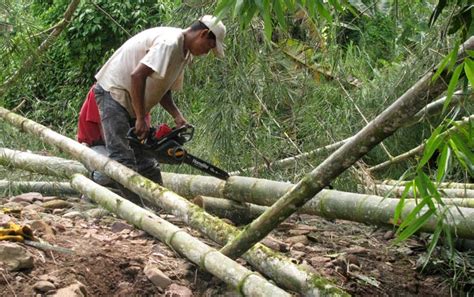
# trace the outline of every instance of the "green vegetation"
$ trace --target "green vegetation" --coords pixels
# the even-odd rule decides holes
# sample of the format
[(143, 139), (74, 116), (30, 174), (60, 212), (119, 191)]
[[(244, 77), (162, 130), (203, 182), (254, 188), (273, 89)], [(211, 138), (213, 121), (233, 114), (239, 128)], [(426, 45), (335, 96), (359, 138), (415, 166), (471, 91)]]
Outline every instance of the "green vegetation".
[[(456, 89), (467, 91), (467, 85), (474, 85), (474, 57), (467, 58), (461, 68), (453, 69), (454, 52), (450, 50), (474, 34), (470, 1), (326, 1), (247, 1), (229, 0), (207, 1), (201, 6), (198, 1), (156, 1), (152, 0), (124, 1), (87, 0), (81, 2), (72, 21), (45, 54), (10, 88), (0, 95), (0, 104), (10, 109), (18, 107), (17, 112), (70, 137), (75, 138), (78, 112), (88, 90), (94, 81), (94, 74), (120, 44), (130, 36), (146, 28), (161, 25), (185, 27), (204, 13), (220, 12), (228, 29), (226, 58), (220, 61), (211, 57), (197, 58), (187, 72), (184, 91), (173, 96), (188, 120), (196, 126), (196, 136), (188, 148), (191, 152), (229, 171), (252, 167), (300, 154), (350, 137), (372, 119), (409, 88), (425, 73), (445, 57), (445, 68), (460, 74), (450, 84), (448, 96)], [(428, 138), (428, 148), (418, 160), (408, 160), (369, 176), (363, 169), (387, 160), (387, 152), (380, 146), (369, 153), (356, 168), (347, 171), (332, 184), (337, 189), (355, 191), (357, 184), (364, 180), (407, 177), (412, 178), (424, 202), (429, 208), (439, 197), (429, 180), (466, 181), (473, 178), (473, 124), (449, 138), (439, 137), (452, 120), (473, 114), (472, 93), (471, 98), (438, 116), (397, 132), (384, 142), (389, 154), (395, 156), (415, 147)], [(0, 83), (12, 76), (26, 58), (35, 55), (35, 50), (61, 19), (69, 0), (6, 0), (0, 7), (0, 50)], [(247, 172), (251, 176), (296, 182), (328, 156), (328, 151), (284, 169), (271, 169)], [(58, 152), (0, 122), (0, 144), (5, 147), (26, 150)], [(412, 234), (421, 222), (414, 213), (412, 222), (407, 221), (400, 231), (403, 238)], [(155, 109), (152, 122), (172, 122), (161, 109)], [(189, 167), (164, 166), (167, 171), (194, 173)], [(19, 172), (18, 179), (37, 179), (39, 177)], [(0, 175), (5, 177), (11, 173), (0, 167)], [(440, 233), (435, 235), (431, 249), (435, 246)]]

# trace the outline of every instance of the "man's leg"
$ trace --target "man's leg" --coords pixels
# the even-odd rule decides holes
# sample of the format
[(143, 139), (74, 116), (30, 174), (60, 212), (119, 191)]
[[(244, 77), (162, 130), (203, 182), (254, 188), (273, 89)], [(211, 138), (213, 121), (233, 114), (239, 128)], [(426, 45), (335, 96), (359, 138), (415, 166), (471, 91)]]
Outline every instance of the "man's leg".
[[(113, 180), (106, 175), (96, 170), (94, 170), (91, 175), (93, 181), (100, 185), (105, 186), (112, 186), (114, 182)], [(96, 145), (90, 147), (91, 149), (100, 154), (108, 157), (108, 152), (106, 149), (105, 145)]]
[[(113, 99), (109, 92), (105, 91), (99, 84), (97, 84), (94, 91), (99, 109), (106, 148), (109, 154), (109, 158), (113, 159), (134, 170), (137, 170), (136, 162), (133, 150), (130, 147), (126, 135), (130, 127), (130, 123), (131, 119), (127, 111), (117, 101)], [(137, 195), (124, 187), (120, 183), (116, 183), (125, 198), (138, 205), (143, 205), (141, 198)]]
[(146, 152), (143, 152), (139, 147), (134, 147), (134, 151), (136, 159), (137, 167), (138, 172), (145, 177), (146, 177), (154, 182), (159, 184), (163, 187), (163, 184), (160, 167), (158, 162), (155, 158), (148, 156)]

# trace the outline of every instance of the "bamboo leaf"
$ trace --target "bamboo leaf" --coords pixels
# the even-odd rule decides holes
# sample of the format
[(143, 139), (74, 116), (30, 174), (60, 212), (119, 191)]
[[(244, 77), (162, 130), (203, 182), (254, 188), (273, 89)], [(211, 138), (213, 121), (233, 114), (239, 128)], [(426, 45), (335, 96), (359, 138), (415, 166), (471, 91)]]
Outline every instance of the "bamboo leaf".
[(437, 162), (438, 168), (436, 179), (437, 182), (440, 183), (444, 180), (445, 177), (449, 167), (448, 165), (450, 157), (450, 149), (448, 145), (443, 145), (440, 156), (439, 157)]
[(242, 22), (244, 25), (244, 26), (248, 25), (254, 16), (258, 9), (259, 8), (255, 5), (249, 5), (247, 9), (243, 9), (243, 12), (244, 14), (242, 18)]
[(429, 27), (430, 27), (434, 24), (441, 13), (446, 5), (447, 0), (440, 0), (435, 8), (435, 9), (430, 17), (429, 22)]
[(273, 29), (271, 17), (270, 12), (271, 14), (270, 0), (263, 0), (263, 5), (261, 1), (256, 1), (256, 3), (260, 3), (261, 5), (259, 5), (260, 11), (263, 17), (264, 23), (264, 32), (267, 39), (267, 40), (271, 40)]
[(234, 19), (237, 15), (241, 15), (244, 2), (244, 0), (236, 0), (235, 6), (233, 11), (233, 15)]
[(454, 65), (452, 61), (456, 61), (457, 54), (459, 46), (459, 43), (457, 43), (451, 52), (449, 52), (441, 62), (440, 65), (435, 73), (432, 78), (432, 81), (436, 81), (445, 69), (449, 62), (450, 63), (450, 67), (448, 69), (449, 71), (452, 67), (451, 66), (452, 63)]
[(449, 142), (450, 146), (455, 154), (460, 164), (467, 170), (468, 170), (471, 176), (474, 176), (474, 155), (461, 139), (457, 135), (453, 135)]
[(398, 225), (398, 222), (401, 217), (406, 198), (407, 197), (410, 190), (413, 186), (414, 183), (412, 182), (408, 182), (410, 183), (407, 183), (403, 192), (401, 196), (400, 200), (395, 209), (394, 214), (394, 225)]
[(471, 86), (472, 87), (474, 87), (474, 61), (469, 59), (466, 59), (464, 65), (464, 70)]
[(452, 76), (448, 86), (446, 99), (443, 105), (443, 108), (442, 113), (446, 113), (445, 112), (449, 105), (451, 101), (457, 84), (459, 80), (460, 75), (463, 69), (463, 63), (461, 63), (461, 64), (457, 66)]
[(339, 2), (338, 0), (330, 0), (328, 1), (336, 10), (341, 11), (343, 10), (343, 8)]
[(218, 3), (214, 13), (219, 19), (223, 17), (228, 11), (231, 7), (233, 7), (235, 6), (230, 4), (236, 0), (220, 0), (219, 3)]
[(282, 27), (282, 28), (286, 29), (286, 22), (282, 4), (281, 1), (282, 0), (273, 0), (273, 6), (275, 10), (276, 15), (279, 23)]
[(419, 163), (417, 167), (419, 169), (420, 169), (427, 163), (434, 153), (436, 151), (443, 141), (443, 137), (439, 135), (443, 129), (444, 131), (444, 127), (445, 126), (441, 125), (435, 129), (430, 137), (426, 143), (425, 146), (422, 158)]
[(430, 219), (434, 212), (432, 209), (430, 209), (420, 217), (418, 218), (400, 233), (394, 243), (398, 243), (404, 241), (415, 233)]
[(332, 21), (332, 17), (330, 13), (325, 6), (325, 5), (322, 4), (322, 1), (318, 0), (314, 2), (316, 2), (316, 8), (319, 14), (325, 18), (328, 22), (330, 22)]
[(398, 231), (397, 229), (397, 233), (399, 233), (408, 226), (412, 224), (415, 220), (417, 216), (421, 210), (426, 204), (426, 201), (421, 200), (417, 205), (416, 205), (403, 221), (400, 225)]
[(429, 176), (424, 173), (424, 172), (420, 171), (419, 173), (421, 184), (427, 191), (426, 192), (426, 196), (423, 197), (423, 199), (427, 199), (427, 203), (430, 207), (431, 209), (436, 210), (436, 206), (434, 204), (432, 200), (432, 197), (434, 197), (436, 201), (440, 204), (444, 205), (444, 204), (441, 199), (441, 196), (439, 192), (434, 184), (429, 177)]
[(444, 216), (439, 218), (436, 227), (435, 232), (434, 232), (427, 250), (427, 256), (426, 261), (423, 266), (423, 268), (425, 267), (432, 254), (432, 253), (437, 245), (440, 235), (443, 230), (443, 220)]

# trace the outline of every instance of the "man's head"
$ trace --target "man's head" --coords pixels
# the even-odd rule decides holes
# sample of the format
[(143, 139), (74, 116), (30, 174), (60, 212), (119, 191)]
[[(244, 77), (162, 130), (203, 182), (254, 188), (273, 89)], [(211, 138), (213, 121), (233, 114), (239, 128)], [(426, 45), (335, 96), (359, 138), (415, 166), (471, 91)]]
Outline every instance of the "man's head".
[(223, 44), (226, 32), (226, 28), (221, 21), (217, 21), (216, 17), (209, 15), (205, 15), (197, 21), (189, 28), (189, 32), (191, 33), (189, 42), (187, 46), (191, 53), (196, 56), (207, 54), (212, 48), (217, 57), (224, 58), (224, 44)]

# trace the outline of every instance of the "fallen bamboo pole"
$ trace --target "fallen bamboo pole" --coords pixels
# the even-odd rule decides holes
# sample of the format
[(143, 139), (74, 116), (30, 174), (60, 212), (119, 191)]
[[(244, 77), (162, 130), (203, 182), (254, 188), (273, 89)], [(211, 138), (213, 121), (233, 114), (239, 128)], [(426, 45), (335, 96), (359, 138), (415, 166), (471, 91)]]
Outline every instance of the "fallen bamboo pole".
[[(474, 185), (473, 183), (469, 183), (449, 182), (445, 182), (438, 184), (439, 189), (440, 188), (457, 189), (467, 189), (474, 190)], [(405, 186), (408, 182), (408, 181), (389, 180), (386, 180), (382, 181), (376, 181), (376, 184), (389, 185)]]
[(250, 271), (244, 267), (193, 237), (183, 230), (161, 218), (155, 214), (140, 207), (112, 192), (106, 188), (99, 185), (79, 174), (72, 175), (71, 184), (74, 188), (87, 196), (108, 210), (118, 215), (125, 220), (170, 246), (174, 250), (178, 252), (185, 257), (205, 270), (209, 272), (237, 290), (245, 296), (292, 296), (266, 280), (257, 274)]
[(0, 192), (7, 192), (17, 194), (28, 192), (36, 192), (40, 193), (44, 195), (76, 195), (79, 193), (72, 188), (69, 182), (43, 182), (21, 181), (16, 181), (0, 180)]
[[(405, 188), (404, 186), (384, 185), (374, 185), (374, 189), (377, 194), (383, 196), (397, 197), (401, 197)], [(442, 197), (453, 198), (474, 198), (474, 190), (468, 189), (457, 189), (453, 188), (449, 189), (445, 189), (439, 188), (438, 190)], [(414, 193), (412, 188), (408, 193), (408, 198), (415, 198)]]
[(242, 225), (247, 224), (264, 212), (267, 208), (267, 207), (255, 204), (243, 203), (225, 199), (206, 196), (198, 195), (191, 201), (195, 204), (202, 208), (207, 212), (217, 216), (217, 217), (230, 219), (230, 220), (238, 225)]
[[(289, 259), (282, 254), (274, 251), (261, 244), (257, 244), (254, 248), (244, 255), (244, 259), (250, 264), (262, 273), (268, 276), (281, 286), (297, 292), (304, 296), (321, 296), (325, 295), (338, 296), (347, 296), (347, 293), (335, 286), (325, 279), (312, 273), (305, 268), (295, 264)], [(190, 203), (189, 209), (185, 208), (186, 204), (182, 200), (182, 198), (167, 190), (167, 195), (170, 195), (170, 200), (176, 202), (176, 209), (171, 209), (173, 214), (208, 236), (217, 243), (224, 244), (238, 232), (236, 228), (212, 216), (207, 214), (197, 206)], [(13, 151), (14, 153), (0, 155), (0, 159), (9, 157), (29, 160), (28, 169), (33, 172), (44, 173), (43, 171), (46, 160), (41, 158), (34, 158), (38, 155), (23, 152)], [(198, 188), (202, 189), (206, 183), (209, 187), (209, 192), (214, 185), (213, 180), (220, 180), (210, 177), (204, 177), (202, 184), (196, 184), (188, 183), (194, 189)], [(78, 162), (68, 161), (64, 163), (68, 165), (72, 162), (77, 166), (79, 172), (87, 172), (87, 169)], [(168, 181), (175, 179), (173, 174), (163, 173), (163, 177)], [(103, 157), (90, 150), (93, 153), (87, 152), (94, 158)], [(15, 160), (3, 160), (12, 166), (16, 164)], [(62, 141), (72, 141), (61, 135), (60, 137)], [(4, 117), (3, 110), (0, 106), (0, 116)], [(61, 158), (52, 158), (54, 163), (59, 165), (56, 161)], [(48, 171), (49, 174), (54, 176), (55, 171)], [(33, 125), (29, 120), (23, 118), (23, 120)], [(85, 146), (79, 145), (76, 149), (81, 149)], [(9, 117), (19, 117), (16, 115), (10, 115)], [(51, 133), (55, 134), (54, 132), (44, 127)], [(19, 164), (24, 165), (24, 162), (18, 162)], [(159, 205), (166, 206), (165, 202)], [(19, 121), (20, 127), (23, 121)], [(22, 126), (27, 127), (26, 122)], [(180, 179), (179, 174), (175, 178)], [(61, 171), (67, 171), (66, 168)]]
[(6, 148), (0, 148), (0, 165), (7, 167), (11, 167), (18, 168), (29, 171), (35, 171), (37, 172), (41, 170), (42, 174), (64, 178), (68, 178), (75, 173), (80, 173), (87, 176), (89, 172), (84, 166), (78, 162), (56, 157), (45, 156), (27, 153)]
[[(373, 195), (365, 195), (345, 192), (341, 192), (341, 194), (335, 197), (331, 195), (322, 195), (316, 199), (310, 201), (303, 207), (299, 213), (311, 214), (330, 219), (341, 219), (368, 224), (381, 225), (386, 225), (390, 223), (385, 220), (390, 217), (390, 211), (393, 217), (394, 206), (401, 201), (395, 198), (389, 198)], [(241, 203), (221, 198), (202, 196), (196, 196), (199, 200), (197, 204), (206, 211), (219, 217), (226, 218), (236, 222), (251, 220), (262, 214), (269, 207), (248, 203)], [(365, 218), (360, 216), (361, 212), (369, 215), (373, 208), (372, 204), (378, 204), (385, 199), (389, 199), (388, 209), (381, 210), (386, 213), (382, 219), (374, 217), (370, 221), (366, 221)], [(456, 207), (470, 208), (474, 208), (474, 199), (464, 198), (441, 198), (444, 204)], [(345, 201), (352, 200), (358, 205), (359, 209), (358, 214), (348, 213), (344, 205)], [(409, 199), (407, 209), (412, 210), (418, 203), (420, 199)], [(429, 224), (423, 228), (425, 232), (434, 233), (433, 224)], [(462, 216), (464, 212), (469, 213), (474, 212), (474, 210), (466, 210), (460, 209), (455, 212)], [(459, 217), (460, 225), (464, 224), (464, 218)], [(328, 217), (325, 213), (331, 213), (335, 216)], [(457, 230), (457, 225), (452, 228)], [(474, 235), (469, 235), (470, 237), (474, 237)], [(251, 212), (247, 211), (251, 208)], [(349, 203), (346, 205), (353, 205)]]
[[(179, 175), (172, 175), (168, 173), (163, 175), (164, 184), (171, 189), (189, 197), (201, 195), (235, 200), (241, 203), (252, 203), (244, 207), (251, 207), (255, 204), (269, 206), (276, 202), (278, 198), (292, 188), (293, 184), (246, 177), (231, 177), (227, 181), (201, 176)], [(299, 213), (311, 214), (330, 219), (344, 219), (369, 224), (383, 225), (392, 224), (393, 211), (400, 200), (371, 195), (344, 192), (333, 190), (323, 190), (299, 209)], [(451, 220), (447, 220), (446, 224), (458, 238), (474, 239), (474, 209), (468, 208), (458, 208), (458, 206), (473, 206), (473, 199), (445, 199), (446, 204), (453, 205), (448, 207), (453, 215)], [(196, 186), (202, 179), (209, 185), (213, 179), (214, 183), (210, 188), (214, 191), (204, 191)], [(433, 232), (436, 224), (431, 221), (424, 225), (422, 231)], [(410, 208), (411, 203), (416, 204), (416, 201), (409, 201), (404, 211)], [(208, 204), (211, 209), (214, 207)], [(377, 210), (380, 206), (381, 210)]]

